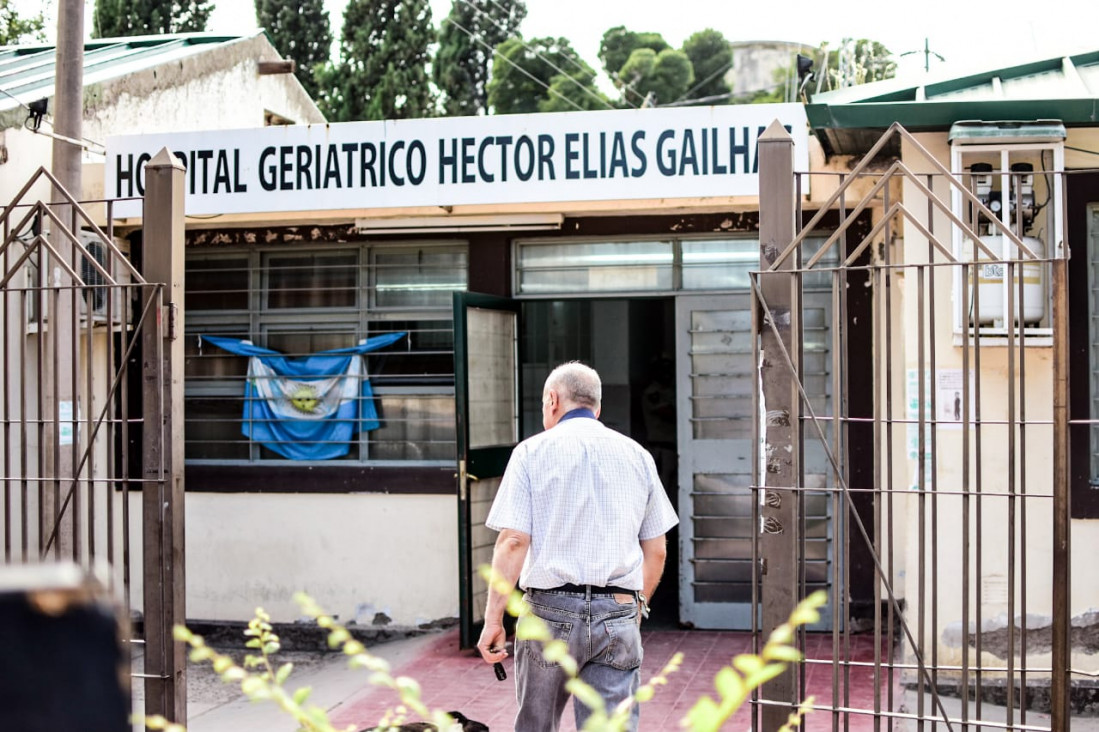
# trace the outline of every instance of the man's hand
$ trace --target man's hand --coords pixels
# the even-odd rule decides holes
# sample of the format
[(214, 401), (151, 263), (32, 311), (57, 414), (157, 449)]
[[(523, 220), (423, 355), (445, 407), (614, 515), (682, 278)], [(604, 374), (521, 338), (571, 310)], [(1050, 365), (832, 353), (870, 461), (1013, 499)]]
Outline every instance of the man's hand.
[(505, 529), (500, 532), (495, 543), (492, 564), (492, 575), (494, 579), (489, 583), (488, 594), (484, 625), (477, 647), (485, 661), (490, 664), (502, 661), (507, 655), (505, 648), (506, 634), (503, 627), (503, 620), (508, 601), (508, 593), (516, 584), (532, 538), (528, 534), (510, 529)]
[(491, 664), (503, 661), (508, 655), (505, 645), (506, 641), (506, 634), (504, 628), (498, 623), (486, 623), (476, 646), (486, 663)]

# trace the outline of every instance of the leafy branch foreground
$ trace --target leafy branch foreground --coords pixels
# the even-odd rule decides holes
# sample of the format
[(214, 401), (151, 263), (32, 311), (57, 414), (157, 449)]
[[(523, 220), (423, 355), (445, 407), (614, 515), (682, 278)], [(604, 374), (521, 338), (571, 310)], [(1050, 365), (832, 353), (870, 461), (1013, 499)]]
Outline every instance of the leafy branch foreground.
[[(204, 639), (183, 626), (174, 627), (174, 638), (191, 646), (190, 661), (197, 663), (208, 662), (225, 683), (239, 684), (243, 695), (254, 702), (272, 702), (297, 722), (300, 732), (353, 732), (357, 727), (335, 728), (322, 708), (308, 702), (313, 688), (305, 686), (290, 691), (287, 686), (294, 664), (274, 661), (281, 644), (266, 612), (260, 607), (244, 632), (249, 652), (241, 665), (207, 645)], [(679, 724), (693, 732), (715, 732), (741, 707), (754, 690), (803, 658), (793, 644), (797, 627), (819, 621), (819, 610), (828, 598), (821, 590), (801, 601), (786, 623), (775, 629), (759, 655), (740, 654), (715, 674), (714, 682), (717, 698), (702, 695)], [(388, 710), (374, 728), (375, 732), (398, 730), (411, 719), (426, 720), (444, 732), (460, 732), (460, 728), (447, 713), (431, 709), (423, 702), (420, 684), (409, 676), (393, 676), (387, 661), (373, 654), (309, 596), (299, 592), (293, 597), (304, 613), (328, 632), (328, 645), (349, 657), (349, 667), (366, 669), (369, 684), (394, 690), (400, 702)], [(661, 671), (638, 689), (636, 694), (610, 710), (596, 691), (579, 679), (577, 662), (568, 655), (563, 641), (553, 640), (546, 625), (526, 609), (521, 593), (512, 592), (508, 610), (519, 617), (516, 638), (542, 642), (545, 660), (560, 664), (569, 677), (566, 688), (593, 711), (583, 728), (583, 732), (620, 732), (625, 729), (633, 705), (652, 700), (658, 686), (666, 685), (668, 676), (681, 668), (684, 654), (676, 653)], [(146, 729), (185, 732), (185, 727), (157, 715), (145, 718)], [(779, 731), (797, 728), (813, 703), (810, 696)]]

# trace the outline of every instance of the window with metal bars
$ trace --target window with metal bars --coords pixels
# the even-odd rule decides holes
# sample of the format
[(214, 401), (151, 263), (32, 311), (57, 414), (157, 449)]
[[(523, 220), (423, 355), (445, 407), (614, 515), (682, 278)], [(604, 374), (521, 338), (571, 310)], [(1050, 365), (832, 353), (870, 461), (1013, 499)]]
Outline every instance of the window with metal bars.
[(189, 251), (184, 282), (186, 291), (185, 451), (188, 462), (272, 462), (286, 459), (246, 435), (242, 429), (248, 358), (219, 349), (200, 338), (203, 334), (243, 339), (293, 358), (354, 346), (367, 338), (397, 332), (408, 334), (392, 345), (364, 356), (379, 428), (354, 434), (347, 454), (335, 460), (376, 464), (450, 462), (455, 456), (453, 340), (451, 294), (468, 286), (467, 244), (451, 242), (351, 243), (314, 248), (261, 247)]

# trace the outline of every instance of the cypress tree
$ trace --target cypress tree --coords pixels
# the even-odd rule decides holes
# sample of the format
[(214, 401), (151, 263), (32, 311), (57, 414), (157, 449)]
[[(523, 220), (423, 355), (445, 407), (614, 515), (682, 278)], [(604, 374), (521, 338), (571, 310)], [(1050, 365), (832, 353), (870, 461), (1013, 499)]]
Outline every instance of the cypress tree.
[(434, 101), (427, 74), (428, 49), (434, 38), (429, 0), (350, 0), (345, 10), (339, 61), (318, 71), (318, 104), (329, 119), (335, 121), (402, 119), (431, 116)]
[(487, 110), (487, 85), (494, 56), (493, 51), (502, 42), (516, 35), (527, 10), (524, 0), (455, 0), (448, 16), (441, 24), (439, 34), (439, 45), (432, 68), (433, 78), (440, 92), (444, 114), (451, 116), (484, 114)]
[(93, 16), (93, 37), (103, 38), (205, 31), (208, 20), (214, 6), (210, 0), (96, 0)]
[(256, 13), (259, 26), (265, 30), (273, 45), (283, 57), (294, 60), (296, 64), (296, 76), (310, 95), (316, 98), (318, 89), (314, 71), (328, 61), (331, 53), (332, 39), (328, 13), (324, 8), (322, 0), (255, 0)]

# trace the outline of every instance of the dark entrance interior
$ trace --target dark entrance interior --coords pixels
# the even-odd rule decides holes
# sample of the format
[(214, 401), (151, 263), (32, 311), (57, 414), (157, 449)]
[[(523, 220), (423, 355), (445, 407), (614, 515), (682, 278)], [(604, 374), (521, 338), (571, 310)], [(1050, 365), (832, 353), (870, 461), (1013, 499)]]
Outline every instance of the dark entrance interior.
[[(521, 430), (524, 438), (541, 431), (541, 390), (550, 369), (565, 361), (577, 360), (596, 368), (603, 382), (603, 402), (601, 422), (646, 446), (654, 456), (667, 494), (677, 509), (675, 387), (675, 315), (673, 298), (651, 298), (643, 299), (588, 299), (532, 300), (523, 302), (520, 353), (522, 396)], [(673, 528), (668, 537), (668, 557), (664, 577), (652, 605), (651, 625), (678, 626), (679, 546), (678, 530)]]

